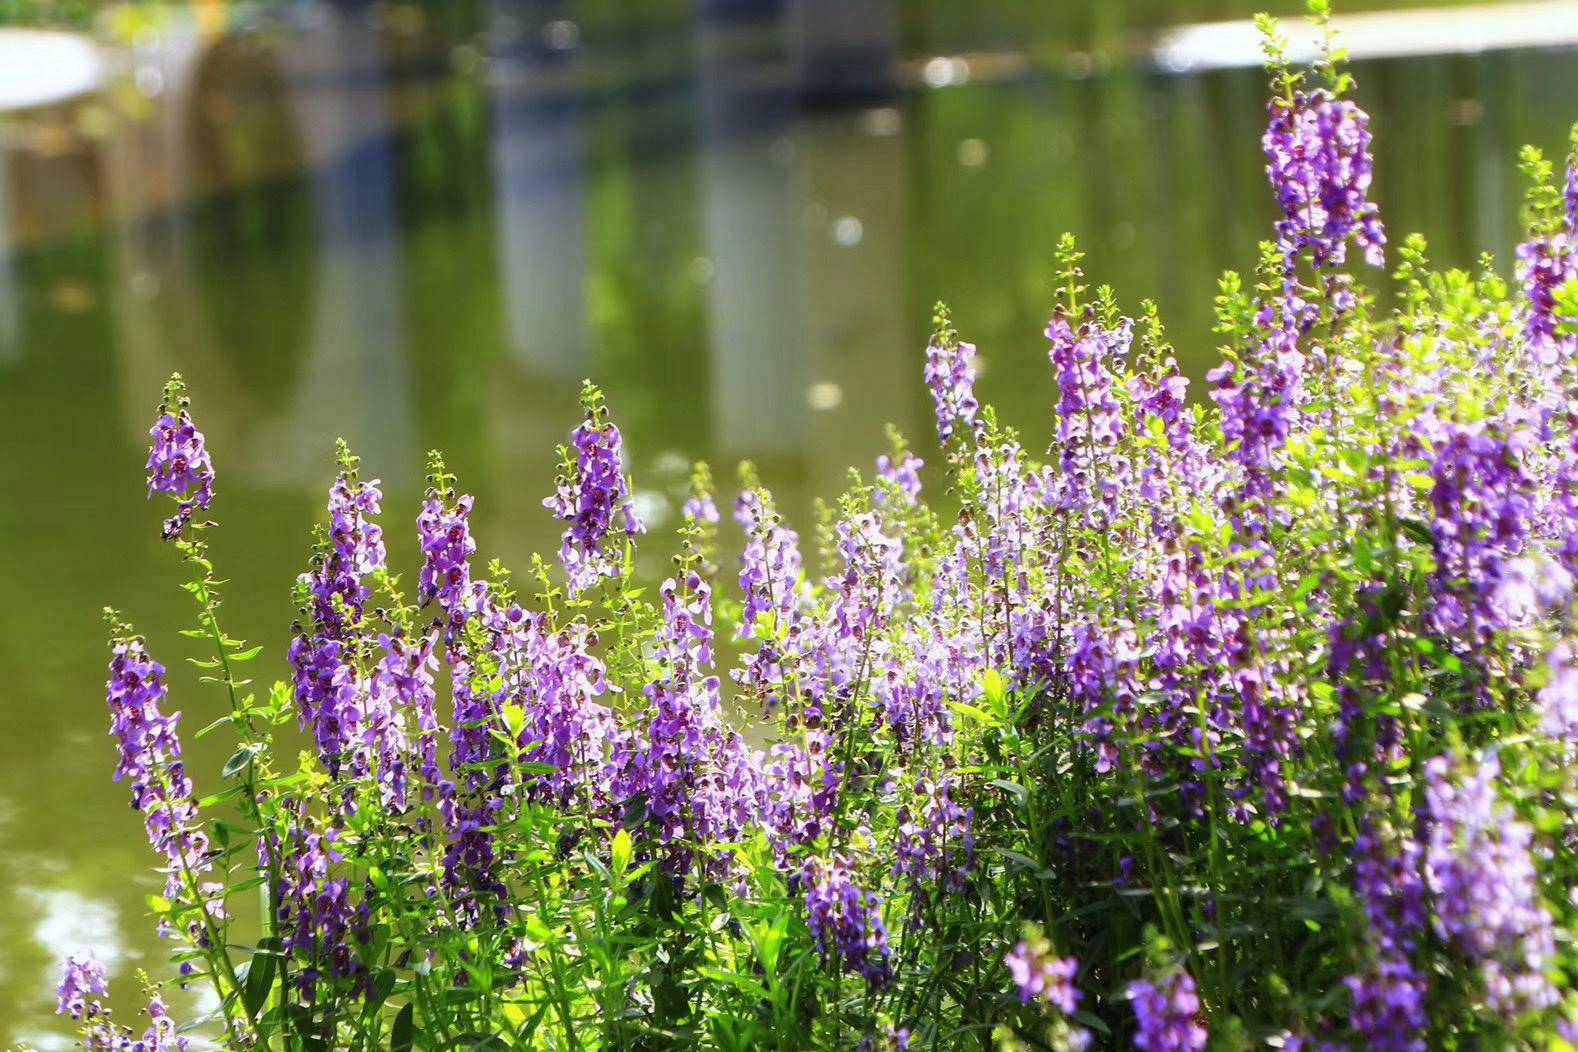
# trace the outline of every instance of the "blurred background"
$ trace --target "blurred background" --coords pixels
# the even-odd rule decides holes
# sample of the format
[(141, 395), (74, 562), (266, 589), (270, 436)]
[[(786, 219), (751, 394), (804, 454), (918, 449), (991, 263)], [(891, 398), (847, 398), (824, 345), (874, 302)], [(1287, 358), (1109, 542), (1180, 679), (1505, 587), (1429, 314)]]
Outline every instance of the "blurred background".
[[(868, 468), (893, 420), (931, 457), (932, 410), (919, 374), (933, 301), (944, 298), (982, 354), (981, 392), (1040, 451), (1049, 432), (1054, 391), (1041, 336), (1052, 294), (1051, 246), (1064, 229), (1080, 236), (1092, 284), (1113, 283), (1127, 309), (1154, 297), (1194, 378), (1215, 361), (1210, 310), (1220, 269), (1251, 269), (1272, 215), (1259, 147), (1266, 91), (1246, 0), (519, 0), (508, 2), (124, 5), (0, 0), (0, 561), (9, 594), (0, 608), (0, 674), (11, 715), (0, 762), (0, 1042), (64, 1048), (68, 1031), (51, 1016), (57, 958), (93, 946), (128, 994), (136, 967), (167, 975), (142, 897), (162, 886), (113, 770), (103, 699), (103, 605), (122, 607), (163, 658), (188, 734), (224, 710), (181, 659), (195, 652), (176, 633), (192, 616), (140, 480), (148, 427), (164, 378), (186, 374), (219, 471), (213, 549), (228, 585), (227, 630), (269, 647), (252, 671), (266, 684), (283, 675), (291, 577), (304, 565), (342, 435), (384, 483), (391, 556), (410, 571), (424, 451), (438, 446), (478, 501), (474, 525), (484, 553), (521, 568), (558, 533), (543, 508), (583, 376), (606, 388), (651, 531), (647, 566), (660, 572), (691, 460), (705, 456), (726, 484), (738, 459), (754, 458), (793, 522), (809, 536), (812, 495), (834, 496), (852, 465)], [(1399, 6), (1342, 11), (1362, 103), (1374, 116), (1378, 199), (1393, 237), (1420, 230), (1440, 263), (1470, 266), (1485, 249), (1507, 264), (1517, 237), (1520, 144), (1561, 155), (1578, 108), (1578, 2)], [(200, 792), (216, 789), (224, 742), (189, 745)]]

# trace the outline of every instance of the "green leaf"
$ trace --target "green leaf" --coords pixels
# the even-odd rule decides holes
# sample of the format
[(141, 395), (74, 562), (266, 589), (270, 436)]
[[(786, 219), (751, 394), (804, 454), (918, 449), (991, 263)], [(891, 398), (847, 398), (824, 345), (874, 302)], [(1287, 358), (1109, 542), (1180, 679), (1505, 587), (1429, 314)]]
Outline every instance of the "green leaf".
[(397, 1015), (392, 1028), (390, 1048), (391, 1052), (410, 1052), (413, 1046), (414, 1036), (414, 1004), (408, 1002)]
[(627, 830), (621, 828), (614, 836), (611, 848), (611, 867), (614, 873), (622, 876), (628, 868), (633, 849), (633, 842)]
[(251, 1015), (256, 1016), (266, 1002), (272, 986), (278, 959), (273, 953), (254, 955), (248, 964), (247, 973), (243, 989), (243, 1002)]
[(243, 745), (237, 749), (227, 761), (222, 771), (222, 776), (227, 779), (242, 773), (249, 767), (253, 759), (254, 754), (251, 746)]

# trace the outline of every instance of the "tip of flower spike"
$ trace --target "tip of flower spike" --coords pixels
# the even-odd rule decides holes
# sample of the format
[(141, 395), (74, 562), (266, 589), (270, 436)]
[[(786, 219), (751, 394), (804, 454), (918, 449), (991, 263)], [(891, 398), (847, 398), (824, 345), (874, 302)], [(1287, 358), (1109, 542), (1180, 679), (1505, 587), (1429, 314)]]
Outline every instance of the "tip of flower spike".
[(953, 325), (950, 308), (944, 303), (940, 301), (935, 304), (933, 311), (932, 333), (931, 342), (938, 347), (952, 349), (958, 345), (958, 334)]
[(120, 611), (106, 605), (103, 609), (102, 615), (114, 642), (119, 642), (133, 637), (135, 633), (133, 627), (129, 622), (124, 620)]
[(336, 461), (339, 468), (348, 478), (354, 478), (360, 458), (352, 453), (348, 444), (343, 437), (336, 437)]
[(1078, 311), (1079, 298), (1086, 288), (1080, 281), (1084, 276), (1081, 264), (1085, 254), (1078, 249), (1076, 237), (1070, 232), (1065, 232), (1059, 238), (1055, 251), (1058, 282), (1055, 299), (1065, 305), (1070, 316)]
[(604, 411), (604, 395), (600, 388), (590, 379), (583, 379), (580, 395), (580, 401), (589, 418), (595, 421), (601, 417)]
[(187, 409), (190, 403), (184, 379), (179, 372), (173, 372), (164, 388), (160, 405), (161, 412), (177, 414)]

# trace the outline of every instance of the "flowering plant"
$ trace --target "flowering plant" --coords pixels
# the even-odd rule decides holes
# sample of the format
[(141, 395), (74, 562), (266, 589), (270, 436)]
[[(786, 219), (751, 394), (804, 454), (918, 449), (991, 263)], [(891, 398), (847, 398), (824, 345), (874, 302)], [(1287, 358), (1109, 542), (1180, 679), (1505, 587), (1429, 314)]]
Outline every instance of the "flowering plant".
[[(619, 429), (592, 385), (548, 509), (565, 524), (558, 570), (538, 560), (525, 580), (476, 563), (468, 497), (435, 454), (417, 524), (422, 564), (408, 593), (386, 558), (380, 489), (343, 445), (315, 551), (300, 581), (288, 676), (260, 698), (238, 674), (258, 653), (224, 633), (206, 545), (216, 472), (178, 377), (165, 393), (148, 462), (148, 489), (177, 503), (164, 531), (190, 568), (206, 677), (226, 693), (236, 747), (214, 796), (198, 797), (163, 668), (117, 614), (107, 694), (119, 765), (167, 881), (150, 905), (173, 949), (173, 982), (211, 991), (212, 1014), (176, 1027), (158, 985), (145, 981), (147, 1030), (115, 1021), (104, 967), (88, 955), (68, 960), (59, 998), (91, 1049), (187, 1049), (192, 1026), (236, 1049), (1200, 1049), (1570, 1048), (1577, 1044), (1578, 700), (1572, 585), (1578, 566), (1578, 297), (1572, 291), (1578, 200), (1532, 150), (1529, 240), (1518, 251), (1517, 280), (1430, 268), (1421, 238), (1396, 246), (1397, 304), (1386, 309), (1361, 278), (1384, 262), (1389, 241), (1370, 189), (1369, 123), (1334, 52), (1308, 74), (1288, 69), (1271, 32), (1275, 93), (1263, 148), (1280, 216), (1253, 281), (1224, 275), (1217, 309), (1224, 353), (1206, 400), (1191, 401), (1152, 304), (1126, 318), (1110, 288), (1086, 289), (1072, 239), (1058, 243), (1061, 285), (1045, 337), (1060, 391), (1046, 457), (975, 398), (975, 354), (940, 307), (924, 363), (942, 451), (931, 473), (901, 439), (848, 492), (810, 553), (749, 466), (733, 508), (746, 540), (735, 570), (717, 552), (718, 505), (710, 471), (696, 470), (672, 574), (649, 592), (634, 576), (639, 519)], [(760, 739), (735, 726), (735, 709), (761, 714)], [(719, 631), (743, 652), (722, 676)], [(248, 895), (262, 898), (260, 931), (244, 918)]]

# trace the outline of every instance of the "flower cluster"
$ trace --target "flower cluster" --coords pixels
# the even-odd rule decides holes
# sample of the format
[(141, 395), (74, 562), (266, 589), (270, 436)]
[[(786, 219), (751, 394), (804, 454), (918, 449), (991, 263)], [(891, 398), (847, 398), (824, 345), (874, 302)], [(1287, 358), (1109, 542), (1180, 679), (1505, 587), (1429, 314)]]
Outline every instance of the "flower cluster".
[(1276, 228), (1281, 245), (1290, 255), (1308, 251), (1316, 269), (1340, 266), (1345, 260), (1347, 243), (1351, 239), (1363, 250), (1366, 261), (1374, 266), (1383, 266), (1386, 238), (1378, 207), (1367, 198), (1373, 175), (1368, 115), (1350, 100), (1337, 98), (1327, 91), (1317, 90), (1271, 101), (1271, 120), (1261, 143), (1268, 158), (1267, 172), (1283, 215)]
[(807, 925), (824, 958), (838, 960), (846, 970), (858, 974), (872, 985), (881, 986), (891, 979), (891, 949), (882, 915), (882, 899), (858, 885), (846, 861), (812, 859), (803, 876)]
[(1133, 1045), (1142, 1052), (1204, 1052), (1208, 1031), (1197, 1022), (1200, 1006), (1194, 979), (1186, 972), (1179, 971), (1158, 982), (1139, 980), (1129, 985), (1128, 990), (1136, 1023)]
[(619, 577), (623, 571), (623, 553), (612, 536), (617, 529), (630, 539), (645, 530), (636, 514), (624, 472), (621, 434), (617, 426), (606, 420), (600, 393), (589, 384), (583, 396), (588, 416), (572, 435), (573, 457), (559, 481), (556, 493), (542, 502), (555, 516), (569, 524), (563, 534), (560, 559), (568, 575), (570, 594), (582, 593), (601, 579)]
[(187, 408), (184, 386), (177, 374), (167, 386), (160, 416), (149, 432), (153, 440), (146, 463), (148, 497), (160, 492), (171, 496), (177, 503), (177, 511), (164, 525), (163, 536), (168, 540), (180, 538), (195, 512), (209, 508), (213, 497), (214, 472), (204, 435), (196, 427)]

